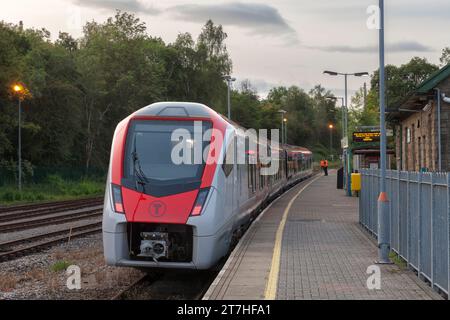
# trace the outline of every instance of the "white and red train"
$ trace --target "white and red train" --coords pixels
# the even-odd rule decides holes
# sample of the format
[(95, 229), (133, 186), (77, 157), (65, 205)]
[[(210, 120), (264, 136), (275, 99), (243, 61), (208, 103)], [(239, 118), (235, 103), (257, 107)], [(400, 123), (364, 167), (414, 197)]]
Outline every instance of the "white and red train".
[[(194, 135), (194, 124), (201, 124), (203, 130), (214, 129), (208, 141), (202, 141), (205, 158), (215, 157), (223, 160), (231, 148), (237, 148), (237, 144), (228, 143), (241, 134), (241, 128), (205, 105), (181, 102), (154, 103), (137, 111), (119, 123), (114, 134), (103, 211), (103, 239), (105, 259), (108, 265), (147, 268), (209, 269), (225, 256), (245, 228), (266, 204), (290, 186), (312, 174), (312, 153), (306, 148), (284, 145), (272, 150), (270, 154), (279, 153), (277, 159), (279, 168), (273, 176), (262, 175), (261, 171), (264, 166), (259, 160), (247, 161), (259, 151), (250, 149), (250, 143), (245, 144), (246, 161), (240, 165), (238, 161), (226, 161), (222, 164), (204, 159), (198, 164), (175, 164), (171, 157), (174, 144), (172, 137), (173, 131), (180, 128)], [(216, 139), (214, 131), (222, 134), (223, 139), (213, 148), (208, 146)], [(268, 146), (255, 142), (259, 150)]]

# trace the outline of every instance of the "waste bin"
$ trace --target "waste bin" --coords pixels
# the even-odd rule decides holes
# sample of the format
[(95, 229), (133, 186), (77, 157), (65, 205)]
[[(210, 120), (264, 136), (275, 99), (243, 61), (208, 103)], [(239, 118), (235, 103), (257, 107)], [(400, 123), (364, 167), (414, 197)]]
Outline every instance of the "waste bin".
[(361, 174), (359, 173), (352, 173), (351, 176), (351, 190), (357, 192), (359, 192), (361, 189)]
[(337, 189), (343, 189), (344, 185), (344, 168), (341, 168), (337, 170)]

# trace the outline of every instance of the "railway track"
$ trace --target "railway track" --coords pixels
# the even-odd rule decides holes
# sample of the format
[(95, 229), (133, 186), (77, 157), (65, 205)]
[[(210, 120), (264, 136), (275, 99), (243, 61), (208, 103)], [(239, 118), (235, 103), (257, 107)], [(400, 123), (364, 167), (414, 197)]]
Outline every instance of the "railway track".
[(16, 212), (5, 214), (0, 214), (0, 224), (11, 221), (20, 220), (31, 218), (44, 216), (60, 212), (63, 212), (71, 210), (78, 210), (87, 208), (96, 207), (101, 208), (100, 205), (95, 204), (95, 205), (91, 204), (87, 203), (89, 204), (83, 204), (76, 207), (60, 208), (53, 210), (41, 210), (26, 212)]
[(129, 286), (114, 296), (111, 300), (201, 300), (222, 267), (222, 263), (212, 270), (207, 271), (181, 270), (172, 270), (156, 271), (153, 273), (145, 275), (138, 279)]
[(83, 237), (89, 235), (101, 232), (101, 221), (80, 226), (57, 231), (46, 233), (40, 235), (27, 237), (1, 243), (0, 244), (0, 262), (8, 261), (32, 253), (38, 252), (59, 243), (75, 238)]
[(55, 216), (45, 217), (37, 219), (16, 221), (5, 223), (0, 223), (0, 232), (9, 232), (30, 229), (43, 226), (60, 224), (87, 219), (95, 217), (102, 215), (102, 208), (96, 208), (88, 210), (85, 211), (68, 213), (64, 212)]
[(46, 202), (26, 204), (23, 204), (11, 206), (0, 206), (0, 213), (18, 211), (24, 211), (35, 210), (45, 208), (54, 208), (68, 206), (77, 206), (83, 203), (91, 202), (95, 202), (102, 203), (103, 201), (103, 197), (96, 197), (94, 198), (89, 198), (70, 200), (58, 201)]
[(83, 206), (87, 206), (100, 205), (103, 203), (103, 197), (94, 197), (96, 198), (91, 198), (71, 200), (60, 201), (54, 202), (47, 202), (35, 204), (28, 204), (9, 206), (0, 206), (0, 217), (7, 215), (11, 213), (23, 213), (31, 211), (34, 212), (46, 211), (50, 212), (63, 209), (75, 208), (79, 208)]

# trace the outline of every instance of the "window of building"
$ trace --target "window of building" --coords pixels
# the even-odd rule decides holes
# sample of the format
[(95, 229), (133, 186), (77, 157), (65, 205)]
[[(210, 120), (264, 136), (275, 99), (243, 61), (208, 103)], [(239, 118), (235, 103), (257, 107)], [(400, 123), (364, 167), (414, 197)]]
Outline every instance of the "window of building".
[(411, 128), (408, 127), (406, 130), (406, 141), (408, 144), (411, 143)]

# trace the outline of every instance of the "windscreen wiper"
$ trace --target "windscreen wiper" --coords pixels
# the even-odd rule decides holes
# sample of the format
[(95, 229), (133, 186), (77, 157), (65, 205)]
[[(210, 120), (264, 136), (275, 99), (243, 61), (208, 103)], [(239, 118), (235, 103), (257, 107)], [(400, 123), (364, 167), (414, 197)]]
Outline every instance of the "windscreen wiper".
[(149, 180), (146, 176), (142, 169), (138, 154), (136, 148), (136, 136), (135, 134), (134, 145), (134, 149), (132, 153), (133, 159), (133, 168), (134, 174), (136, 178), (136, 189), (139, 189), (137, 185), (141, 185), (144, 193), (147, 193), (145, 188), (149, 182)]

